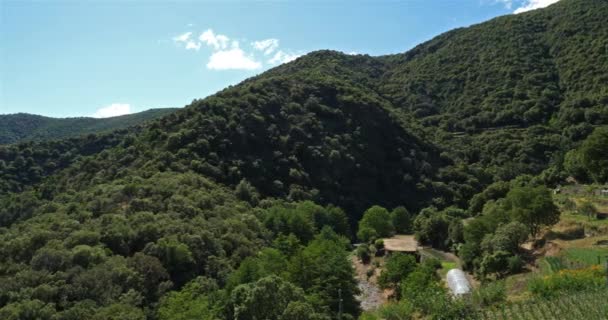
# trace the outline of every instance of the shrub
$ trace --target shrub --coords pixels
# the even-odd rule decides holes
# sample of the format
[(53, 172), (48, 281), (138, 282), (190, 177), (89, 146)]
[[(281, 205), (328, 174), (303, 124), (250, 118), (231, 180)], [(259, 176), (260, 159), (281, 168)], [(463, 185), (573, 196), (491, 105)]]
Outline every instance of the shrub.
[(413, 317), (414, 309), (410, 302), (404, 301), (399, 301), (401, 302), (387, 304), (381, 307), (377, 312), (381, 319), (390, 320), (403, 320), (412, 319)]
[(383, 250), (384, 248), (384, 243), (382, 239), (379, 239), (374, 242), (375, 247), (379, 250)]
[(486, 307), (506, 301), (505, 283), (502, 281), (498, 281), (496, 282), (490, 282), (483, 285), (473, 292), (472, 299), (474, 304), (480, 307)]
[(368, 279), (372, 277), (373, 276), (375, 272), (375, 268), (373, 267), (369, 269), (368, 269), (366, 273), (366, 275)]
[(368, 246), (364, 244), (361, 245), (356, 248), (356, 254), (359, 259), (360, 259), (362, 263), (366, 264), (370, 262), (370, 254)]
[(602, 288), (605, 284), (605, 280), (602, 268), (598, 265), (595, 265), (588, 268), (580, 269), (564, 269), (550, 275), (533, 279), (529, 282), (528, 289), (534, 294), (543, 297), (551, 297), (561, 293), (582, 291), (597, 288)]
[(508, 258), (507, 261), (508, 268), (508, 272), (512, 274), (520, 272), (523, 268), (524, 264), (524, 262), (520, 256), (519, 255), (515, 255), (513, 256)]
[(387, 260), (385, 267), (380, 276), (379, 281), (379, 285), (383, 288), (393, 288), (403, 279), (416, 269), (416, 262), (414, 257), (406, 254), (397, 253), (390, 256)]

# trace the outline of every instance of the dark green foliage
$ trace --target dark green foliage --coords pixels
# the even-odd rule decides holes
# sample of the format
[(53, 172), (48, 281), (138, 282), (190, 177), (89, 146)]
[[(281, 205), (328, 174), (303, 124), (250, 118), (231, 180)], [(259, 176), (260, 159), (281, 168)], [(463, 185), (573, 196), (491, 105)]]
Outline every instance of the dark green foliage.
[(505, 251), (515, 253), (519, 250), (520, 245), (527, 240), (529, 233), (528, 227), (520, 222), (514, 221), (500, 226), (491, 234), (487, 234), (481, 243), (482, 249), (488, 252), (501, 251)]
[(108, 118), (89, 118), (85, 117), (71, 118), (51, 118), (42, 116), (20, 113), (16, 114), (0, 115), (0, 145), (5, 144), (17, 143), (27, 141), (40, 141), (69, 138), (94, 133), (100, 133), (123, 129), (133, 126), (161, 117), (177, 110), (172, 108), (165, 108), (163, 109), (152, 109), (138, 113)]
[(350, 236), (350, 230), (347, 217), (341, 209), (333, 206), (322, 207), (310, 201), (305, 201), (296, 204), (290, 203), (283, 203), (274, 205), (264, 211), (261, 215), (261, 219), (265, 227), (271, 231), (276, 235), (288, 235), (293, 234), (298, 238), (299, 242), (306, 243), (311, 240), (315, 233), (327, 226), (336, 232), (344, 236)]
[(530, 235), (535, 235), (542, 227), (554, 224), (559, 220), (559, 212), (552, 199), (550, 191), (545, 186), (519, 185), (521, 181), (516, 180), (511, 182), (511, 189), (504, 198), (486, 203), (482, 215), (468, 222), (463, 233), (464, 243), (459, 249), (458, 253), (463, 262), (465, 268), (475, 270), (482, 276), (490, 276), (501, 277), (509, 273), (520, 272), (524, 264), (520, 254), (520, 245), (527, 240)]
[(390, 256), (386, 261), (386, 263), (378, 280), (379, 285), (383, 288), (396, 288), (400, 282), (408, 276), (415, 269), (417, 264), (414, 256), (406, 254), (396, 253)]
[(396, 208), (391, 212), (392, 220), (393, 225), (396, 233), (403, 234), (407, 234), (411, 232), (412, 226), (412, 217), (409, 212), (405, 207), (401, 206)]
[(558, 209), (553, 202), (550, 190), (543, 186), (536, 187), (523, 187), (512, 189), (505, 198), (504, 204), (504, 208), (510, 216), (512, 220), (521, 222), (528, 227), (533, 235), (537, 234), (542, 226), (555, 224), (559, 219), (559, 213)]
[(421, 242), (437, 248), (445, 248), (449, 247), (449, 227), (453, 218), (449, 217), (445, 212), (439, 211), (434, 207), (430, 207), (422, 210), (415, 219), (413, 225), (417, 239)]
[(595, 129), (591, 135), (589, 135), (578, 149), (570, 151), (566, 156), (565, 167), (570, 174), (582, 180), (589, 178), (598, 183), (608, 182), (608, 127), (600, 127)]
[(366, 244), (360, 244), (357, 248), (355, 254), (356, 252), (357, 257), (361, 260), (362, 263), (367, 264), (369, 263), (371, 258), (370, 253), (369, 246)]

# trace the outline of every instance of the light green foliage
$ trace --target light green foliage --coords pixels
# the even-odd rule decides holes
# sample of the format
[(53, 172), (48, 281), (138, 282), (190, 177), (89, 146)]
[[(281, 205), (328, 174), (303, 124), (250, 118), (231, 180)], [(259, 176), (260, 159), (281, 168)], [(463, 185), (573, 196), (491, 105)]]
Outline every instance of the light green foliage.
[(289, 269), (291, 281), (303, 289), (313, 302), (313, 306), (317, 310), (328, 310), (332, 316), (336, 315), (339, 309), (338, 296), (338, 290), (342, 289), (343, 309), (345, 314), (359, 315), (359, 304), (355, 297), (359, 292), (354, 276), (354, 270), (352, 266), (346, 249), (349, 245), (347, 240), (336, 235), (331, 229), (325, 228), (303, 250), (292, 257)]
[[(304, 302), (304, 292), (299, 288), (290, 283), (275, 276), (269, 276), (252, 283), (240, 285), (233, 290), (231, 294), (231, 305), (234, 307), (232, 312), (234, 319), (241, 320), (248, 320), (263, 319), (274, 320), (283, 319), (284, 312), (295, 313), (294, 307), (287, 308), (293, 302)], [(307, 309), (312, 307), (304, 305), (303, 307)]]
[(261, 278), (272, 275), (285, 276), (283, 273), (286, 271), (288, 264), (287, 258), (278, 250), (270, 248), (266, 248), (255, 256), (246, 258), (240, 265), (238, 269), (233, 272), (230, 277), (228, 283), (228, 288), (233, 288), (240, 284), (244, 284), (256, 281)]
[(498, 304), (504, 303), (506, 300), (506, 292), (505, 285), (504, 281), (497, 281), (483, 284), (478, 288), (475, 289), (472, 294), (472, 300), (475, 305), (482, 308), (487, 307)]
[(364, 242), (372, 241), (376, 239), (391, 236), (394, 232), (393, 220), (389, 211), (382, 207), (378, 206), (374, 206), (366, 210), (362, 218), (359, 222), (359, 227), (357, 237)]
[(94, 320), (145, 320), (146, 317), (143, 311), (138, 306), (129, 304), (127, 303), (117, 303), (101, 308), (97, 310), (95, 315), (90, 319)]
[(209, 320), (214, 320), (219, 318), (214, 301), (215, 297), (208, 295), (217, 289), (217, 285), (214, 281), (201, 277), (193, 280), (187, 284), (179, 291), (170, 292), (161, 299), (157, 314), (160, 320), (192, 320), (196, 319)]
[(372, 312), (368, 312), (363, 314), (359, 319), (362, 320), (378, 320), (382, 319), (389, 320), (406, 320), (413, 319), (414, 313), (414, 309), (412, 305), (406, 301), (401, 301), (399, 302), (393, 302), (385, 304), (379, 307), (379, 309)]
[(597, 247), (595, 248), (571, 248), (565, 249), (562, 253), (562, 257), (571, 261), (582, 264), (582, 266), (602, 265), (603, 264), (605, 265), (608, 254), (608, 248)]
[(608, 305), (604, 302), (608, 300), (608, 291), (603, 289), (602, 290), (563, 294), (557, 296), (549, 299), (545, 298), (532, 299), (527, 301), (502, 305), (479, 312), (480, 317), (484, 319), (509, 320), (513, 319), (532, 320), (540, 319), (559, 320), (565, 319), (580, 320), (602, 320), (608, 318)]

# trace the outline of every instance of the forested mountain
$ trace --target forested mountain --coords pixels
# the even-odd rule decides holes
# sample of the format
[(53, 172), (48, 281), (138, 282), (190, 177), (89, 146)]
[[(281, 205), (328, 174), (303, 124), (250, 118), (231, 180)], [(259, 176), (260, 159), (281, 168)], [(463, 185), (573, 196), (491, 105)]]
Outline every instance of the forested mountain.
[[(469, 201), (487, 186), (530, 173), (537, 182), (549, 184), (565, 179), (564, 154), (581, 144), (594, 128), (608, 124), (608, 3), (604, 0), (564, 0), (546, 9), (502, 17), (472, 27), (450, 31), (403, 54), (375, 57), (327, 51), (313, 52), (144, 125), (141, 129), (48, 142), (31, 142), (0, 146), (0, 256), (7, 258), (0, 264), (0, 318), (19, 319), (22, 312), (43, 319), (114, 319), (118, 314), (131, 319), (252, 319), (274, 314), (273, 319), (327, 319), (338, 314), (338, 289), (342, 290), (347, 317), (356, 317), (360, 311), (353, 297), (357, 291), (345, 253), (359, 217), (371, 206), (404, 207), (411, 212), (440, 210), (452, 206), (469, 209)], [(276, 294), (276, 305), (262, 305), (264, 294)]]
[(94, 118), (86, 117), (64, 118), (53, 118), (36, 115), (21, 113), (0, 115), (0, 144), (4, 144), (17, 143), (27, 141), (38, 141), (56, 139), (62, 139), (81, 136), (91, 133), (99, 133), (128, 128), (166, 115), (176, 110), (172, 108), (164, 108), (162, 109), (152, 109), (132, 114), (107, 118)]

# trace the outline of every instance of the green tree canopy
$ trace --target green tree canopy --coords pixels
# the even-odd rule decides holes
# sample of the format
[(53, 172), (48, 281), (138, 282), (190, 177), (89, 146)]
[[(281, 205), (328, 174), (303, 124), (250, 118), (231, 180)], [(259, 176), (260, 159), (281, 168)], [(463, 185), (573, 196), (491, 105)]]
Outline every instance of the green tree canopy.
[(366, 210), (362, 218), (359, 222), (357, 236), (361, 241), (368, 242), (380, 237), (388, 237), (394, 233), (393, 218), (387, 209), (379, 206), (374, 206)]
[(532, 234), (536, 235), (542, 226), (546, 226), (554, 224), (559, 221), (559, 210), (553, 202), (550, 190), (543, 186), (531, 187), (533, 186), (527, 186), (523, 187), (517, 187), (509, 191), (505, 199), (504, 206), (512, 220), (518, 221), (529, 227)]

